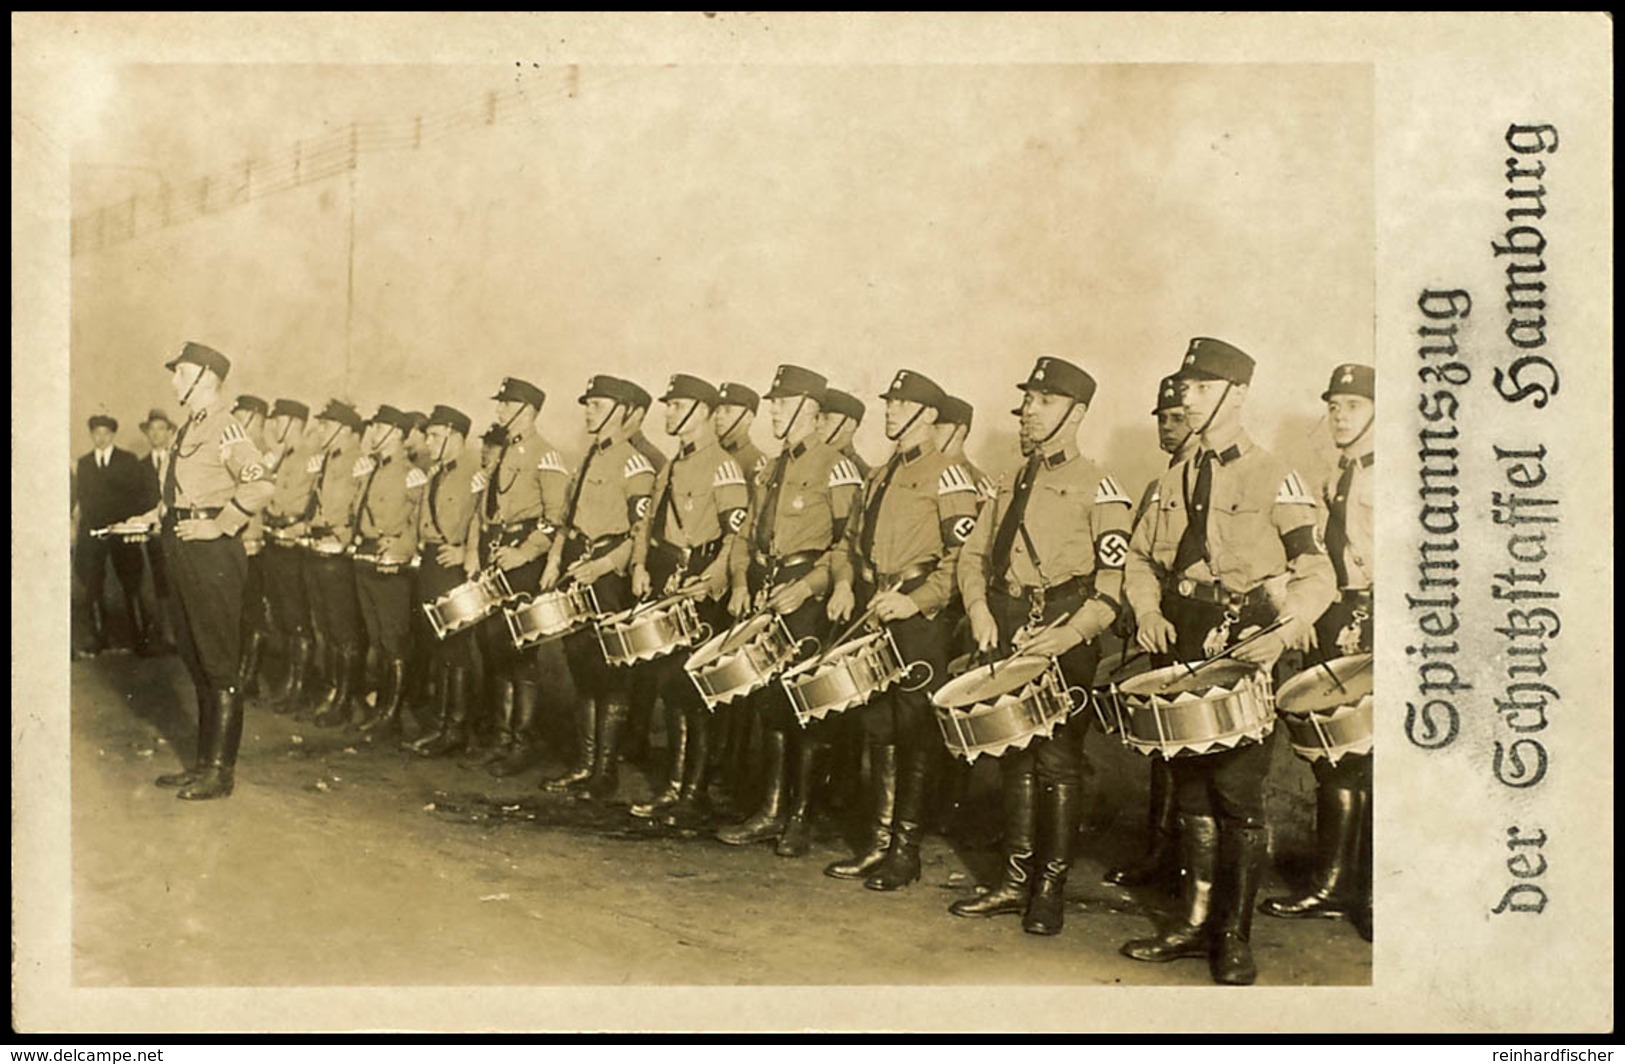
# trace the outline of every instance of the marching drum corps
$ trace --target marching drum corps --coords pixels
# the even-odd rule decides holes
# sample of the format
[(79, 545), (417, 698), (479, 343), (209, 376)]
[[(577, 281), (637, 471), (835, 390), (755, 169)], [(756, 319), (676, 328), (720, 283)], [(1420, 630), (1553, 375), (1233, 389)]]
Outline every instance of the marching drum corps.
[[(450, 405), (419, 411), (226, 395), (230, 359), (194, 342), (166, 364), (184, 414), (178, 427), (154, 410), (149, 460), (111, 448), (116, 421), (91, 418), (95, 450), (78, 464), (76, 572), (91, 596), (92, 651), (106, 643), (102, 566), (112, 561), (143, 647), (160, 632), (136, 587), (145, 544), (198, 699), (198, 746), (190, 765), (157, 781), (193, 801), (231, 795), (245, 701), (424, 758), (458, 756), (496, 777), (523, 775), (552, 754), (565, 771), (535, 784), (562, 800), (615, 801), (623, 756), (647, 749), (651, 721), (660, 720), (665, 752), (631, 817), (705, 831), (729, 846), (769, 844), (786, 859), (809, 854), (814, 820), (836, 809), (855, 820), (854, 851), (822, 872), (878, 892), (902, 891), (921, 878), (921, 838), (966, 802), (969, 771), (983, 757), (995, 762), (1001, 829), (998, 879), (947, 907), (957, 918), (1015, 916), (1028, 934), (1059, 935), (1091, 769), (1085, 741), (1118, 743), (1147, 757), (1150, 801), (1143, 857), (1105, 873), (1111, 884), (1165, 887), (1178, 897), (1170, 920), (1120, 948), (1136, 962), (1205, 958), (1216, 983), (1252, 984), (1258, 969), (1249, 944), (1255, 910), (1276, 918), (1347, 917), (1371, 940), (1373, 369), (1338, 365), (1321, 399), (1339, 462), (1321, 485), (1253, 441), (1243, 425), (1255, 360), (1232, 344), (1202, 336), (1158, 387), (1154, 412), (1167, 470), (1132, 496), (1105, 461), (1079, 450), (1080, 427), (1103, 396), (1083, 366), (1045, 355), (1016, 384), (1020, 465), (986, 477), (964, 453), (972, 406), (915, 369), (897, 369), (874, 410), (892, 450), (871, 468), (851, 442), (867, 405), (806, 366), (781, 364), (765, 391), (677, 372), (656, 399), (632, 380), (593, 374), (577, 399), (589, 448), (572, 463), (542, 435), (543, 390), (516, 376), (500, 382), (489, 430)], [(1257, 901), (1271, 840), (1264, 799), (1277, 723), (1315, 778), (1314, 870), (1304, 891)], [(540, 687), (541, 647), (562, 650), (574, 697)], [(657, 400), (671, 459), (644, 436), (644, 420)], [(768, 420), (776, 447), (765, 456), (750, 439), (754, 420)], [(286, 667), (274, 686), (260, 675), (267, 646)], [(570, 735), (566, 749), (544, 752), (544, 734)]]

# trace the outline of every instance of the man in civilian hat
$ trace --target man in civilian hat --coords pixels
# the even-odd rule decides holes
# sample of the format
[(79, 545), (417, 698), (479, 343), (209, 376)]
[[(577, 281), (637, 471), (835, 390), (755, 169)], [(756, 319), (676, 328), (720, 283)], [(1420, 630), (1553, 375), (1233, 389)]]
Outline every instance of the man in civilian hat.
[[(739, 539), (733, 553), (734, 589), (730, 599), (730, 613), (739, 618), (762, 606), (778, 614), (793, 639), (826, 634), (824, 602), (831, 588), (831, 549), (843, 538), (862, 480), (855, 465), (817, 435), (816, 428), (827, 381), (821, 374), (795, 365), (780, 365), (768, 394), (774, 434), (782, 443), (780, 454), (755, 477), (754, 512), (748, 536)], [(782, 688), (771, 683), (747, 702), (763, 723), (764, 786), (760, 804), (744, 822), (717, 831), (717, 839), (733, 846), (773, 840), (780, 856), (802, 856), (806, 851), (807, 796), (822, 749), (822, 737), (803, 730)], [(792, 808), (800, 822), (791, 832)]]
[[(960, 548), (975, 526), (979, 495), (969, 473), (939, 451), (933, 430), (945, 392), (922, 373), (899, 369), (885, 393), (885, 432), (895, 449), (885, 466), (871, 473), (840, 548), (832, 555), (833, 587), (827, 610), (831, 622), (844, 625), (860, 608), (887, 630), (904, 662), (921, 674), (880, 693), (856, 711), (871, 756), (868, 849), (825, 868), (830, 877), (862, 880), (867, 888), (878, 891), (900, 890), (919, 878), (921, 832), (936, 746), (942, 745), (929, 699), (932, 691), (946, 680), (951, 619), (945, 611), (955, 596), (955, 571)], [(791, 841), (794, 827), (805, 835), (805, 811), (797, 808), (784, 837)]]
[[(159, 523), (162, 485), (165, 479), (175, 427), (166, 412), (154, 407), (139, 427), (149, 443), (149, 453), (143, 460), (144, 502), (148, 509), (141, 519), (155, 529)], [(171, 586), (167, 576), (161, 538), (154, 536), (145, 541), (144, 547), (152, 578), (153, 592), (156, 607), (148, 616), (149, 641), (140, 651), (148, 656), (172, 652), (176, 644), (170, 628), (170, 608)]]
[[(276, 713), (289, 713), (302, 702), (312, 662), (313, 648), (309, 601), (304, 578), (304, 552), (300, 543), (314, 478), (310, 465), (321, 442), (310, 423), (309, 408), (301, 401), (280, 397), (271, 407), (266, 457), (268, 469), (274, 468), (272, 497), (260, 517), (265, 539), (262, 562), (272, 630), (283, 645), (286, 670), (284, 683), (268, 701)], [(245, 649), (245, 660), (254, 658), (253, 652)]]
[(357, 691), (350, 722), (365, 740), (396, 734), (406, 679), (406, 658), (409, 648), (413, 582), (410, 566), (416, 555), (418, 513), (427, 477), (405, 457), (404, 442), (413, 425), (407, 413), (387, 404), (379, 407), (368, 423), (363, 440), (363, 453), (352, 470), (360, 483), (349, 509), (356, 591), (366, 637), (366, 652), (374, 653), (380, 665), (380, 684), (371, 714)]
[[(994, 499), (987, 504), (958, 561), (961, 592), (975, 643), (985, 654), (1019, 654), (1055, 658), (1068, 686), (1089, 688), (1099, 659), (1098, 637), (1113, 624), (1120, 610), (1123, 566), (1129, 538), (1131, 500), (1102, 466), (1079, 452), (1077, 434), (1097, 391), (1093, 376), (1065, 359), (1039, 357), (1025, 382), (1018, 414), (1022, 450), (1028, 457), (1020, 469), (1000, 479)], [(1089, 717), (1081, 714), (999, 758), (1004, 819), (1004, 868), (1001, 883), (987, 895), (952, 903), (950, 912), (966, 918), (1020, 913), (1024, 932), (1051, 936), (1063, 930), (1065, 893), (1088, 768), (1084, 745)]]
[[(1138, 624), (1137, 643), (1146, 651), (1196, 662), (1233, 647), (1232, 659), (1269, 671), (1287, 647), (1300, 643), (1335, 595), (1335, 578), (1317, 533), (1317, 503), (1293, 468), (1254, 443), (1242, 428), (1242, 413), (1254, 371), (1253, 358), (1226, 342), (1208, 338), (1192, 339), (1178, 373), (1185, 416), (1200, 444), (1198, 451), (1159, 478), (1156, 496), (1133, 534), (1126, 572), (1126, 590)], [(1251, 916), (1268, 847), (1263, 790), (1270, 757), (1266, 743), (1244, 740), (1234, 747), (1171, 759), (1186, 880), (1176, 921), (1158, 936), (1126, 942), (1121, 952), (1137, 961), (1164, 962), (1186, 957), (1207, 957), (1216, 983), (1247, 985), (1257, 978), (1250, 943)]]
[[(1360, 363), (1337, 366), (1323, 395), (1331, 437), (1339, 450), (1338, 471), (1321, 486), (1328, 517), (1322, 538), (1338, 584), (1338, 597), (1315, 624), (1316, 647), (1309, 660), (1312, 665), (1346, 656), (1371, 653), (1374, 559), (1374, 368)], [(1317, 799), (1315, 864), (1308, 889), (1301, 894), (1264, 900), (1260, 911), (1284, 919), (1350, 916), (1360, 934), (1369, 942), (1372, 936), (1370, 847), (1373, 755), (1351, 752), (1332, 764), (1329, 759), (1312, 761)]]
[(315, 422), (315, 451), (307, 460), (311, 481), (302, 523), (294, 529), (303, 535), (305, 546), (304, 571), (318, 660), (323, 662), (323, 693), (313, 706), (296, 708), (296, 719), (310, 718), (321, 727), (343, 724), (354, 687), (362, 670), (360, 619), (351, 560), (347, 552), (350, 540), (348, 519), (351, 503), (359, 484), (352, 471), (359, 456), (364, 421), (353, 405), (333, 398), (326, 405)]
[(179, 614), (175, 626), (199, 702), (198, 752), (193, 768), (158, 778), (158, 786), (179, 787), (179, 798), (190, 800), (220, 799), (231, 794), (243, 720), (242, 694), (237, 688), (246, 558), (239, 535), (268, 500), (273, 489), (259, 452), (230, 411), (220, 391), (231, 365), (223, 353), (190, 341), (166, 364), (177, 399), (188, 415), (172, 445), (162, 492), (162, 534), (169, 574), (174, 583)]
[[(1177, 816), (1174, 799), (1172, 775), (1167, 760), (1152, 757), (1149, 766), (1148, 809), (1149, 848), (1142, 857), (1126, 865), (1109, 869), (1102, 878), (1105, 882), (1121, 886), (1176, 885), (1180, 868), (1177, 844)], [(1200, 444), (1184, 416), (1180, 382), (1172, 375), (1160, 380), (1153, 415), (1156, 419), (1159, 448), (1170, 457), (1166, 468), (1172, 468), (1189, 458)], [(1154, 479), (1145, 486), (1135, 517), (1136, 528), (1146, 514), (1157, 493), (1158, 479)], [(1125, 634), (1124, 658), (1134, 656), (1132, 610), (1124, 612), (1120, 628)], [(1160, 657), (1151, 663), (1157, 666), (1170, 664), (1170, 658)]]
[[(501, 571), (514, 592), (535, 592), (564, 514), (569, 472), (560, 453), (540, 433), (535, 422), (547, 396), (531, 382), (509, 376), (495, 395), (497, 423), (504, 433), (492, 469), (475, 473), (470, 486), (476, 497), (476, 517), (465, 549), (465, 572), (470, 578), (483, 567)], [(516, 650), (504, 616), (500, 610), (476, 628), (484, 662), (492, 711), (494, 742), (483, 758), (490, 772), (500, 777), (524, 771), (536, 763), (537, 682), (535, 649)]]
[(144, 535), (135, 533), (127, 535), (109, 534), (110, 526), (127, 524), (150, 510), (146, 479), (139, 458), (114, 444), (119, 422), (107, 414), (95, 414), (88, 420), (93, 449), (78, 460), (73, 486), (73, 508), (78, 529), (74, 554), (75, 568), (87, 596), (87, 617), (90, 637), (84, 656), (92, 656), (106, 650), (108, 641), (105, 606), (105, 574), (110, 561), (120, 585), (134, 649), (144, 649), (150, 641), (150, 625), (142, 596), (143, 548)]
[[(752, 439), (751, 429), (759, 410), (760, 398), (756, 391), (739, 382), (724, 382), (718, 385), (718, 403), (712, 414), (719, 442), (734, 459), (746, 477), (748, 487), (753, 493), (758, 474), (766, 463), (765, 455)], [(742, 700), (716, 706), (711, 724), (710, 779), (726, 792), (738, 791), (744, 787), (748, 775), (752, 734), (759, 729), (759, 723)], [(745, 537), (737, 537), (733, 550), (739, 562), (736, 572), (743, 573), (743, 561), (749, 555), (740, 553)]]
[[(646, 517), (656, 472), (652, 464), (630, 441), (631, 412), (642, 390), (630, 382), (606, 375), (595, 375), (579, 399), (590, 445), (569, 486), (566, 506), (541, 579), (543, 592), (569, 583), (591, 588), (601, 613), (618, 612), (631, 604), (628, 570), (633, 554), (633, 532)], [(563, 648), (577, 696), (572, 714), (576, 735), (576, 765), (543, 785), (553, 791), (579, 790), (597, 799), (611, 799), (618, 789), (619, 744), (629, 717), (629, 677), (626, 669), (608, 665), (595, 632), (590, 627), (564, 637)]]
[(859, 455), (854, 442), (855, 434), (862, 422), (866, 412), (865, 404), (853, 394), (829, 387), (826, 391), (819, 419), (818, 431), (827, 443), (853, 462), (863, 477), (867, 479), (873, 467)]
[[(244, 593), (242, 648), (239, 677), (239, 687), (246, 701), (255, 702), (259, 699), (259, 674), (265, 646), (273, 627), (261, 559), (265, 537), (262, 513), (249, 521), (241, 536), (247, 560), (247, 574)], [(266, 444), (265, 433), (270, 405), (260, 396), (244, 394), (238, 396), (232, 408), (231, 414), (242, 426), (250, 441), (261, 453), (267, 477), (274, 478), (278, 458)]]
[[(473, 423), (467, 415), (450, 406), (437, 405), (429, 415), (425, 449), (432, 462), (418, 520), (419, 558), (416, 599), (420, 606), (430, 605), (465, 581), (464, 557), (477, 502), (472, 485), (480, 466), (478, 447), (467, 440)], [(431, 758), (459, 752), (467, 746), (475, 658), (473, 630), (463, 630), (432, 641), (430, 649), (438, 723), (435, 728), (408, 746), (414, 753)]]
[[(655, 478), (649, 520), (639, 523), (632, 558), (632, 592), (636, 598), (658, 600), (698, 586), (696, 605), (701, 620), (718, 633), (727, 627), (726, 603), (731, 587), (730, 547), (748, 517), (749, 494), (744, 473), (718, 440), (712, 414), (719, 392), (708, 382), (688, 374), (674, 374), (660, 400), (665, 406), (666, 431), (681, 442), (676, 456)], [(631, 807), (635, 817), (693, 823), (706, 814), (710, 715), (682, 666), (687, 654), (678, 651), (633, 669), (653, 677), (652, 689), (664, 700), (668, 759), (665, 788), (650, 801)]]

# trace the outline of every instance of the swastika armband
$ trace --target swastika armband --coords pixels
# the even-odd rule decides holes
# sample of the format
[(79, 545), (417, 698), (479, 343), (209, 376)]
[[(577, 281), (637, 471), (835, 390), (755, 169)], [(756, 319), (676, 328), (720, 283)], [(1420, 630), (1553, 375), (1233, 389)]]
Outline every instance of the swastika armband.
[(1107, 529), (1096, 538), (1095, 549), (1097, 566), (1102, 569), (1120, 569), (1124, 567), (1129, 550), (1129, 536), (1121, 529)]
[(951, 546), (961, 546), (966, 542), (976, 527), (976, 516), (968, 515), (953, 515), (942, 518), (940, 523), (941, 535), (943, 542)]
[(651, 498), (647, 493), (628, 497), (628, 521), (633, 524), (646, 517), (649, 511)]
[(730, 533), (737, 533), (744, 527), (747, 517), (747, 510), (742, 507), (735, 507), (727, 510), (723, 516), (724, 525)]
[(1319, 538), (1317, 527), (1311, 523), (1287, 531), (1281, 538), (1288, 560), (1294, 560), (1300, 556), (1324, 554), (1324, 548)]

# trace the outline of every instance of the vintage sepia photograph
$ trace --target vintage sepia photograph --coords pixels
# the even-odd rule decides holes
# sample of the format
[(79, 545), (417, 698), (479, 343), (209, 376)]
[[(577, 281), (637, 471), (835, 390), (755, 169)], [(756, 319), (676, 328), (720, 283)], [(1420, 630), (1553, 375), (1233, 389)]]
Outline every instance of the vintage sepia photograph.
[[(703, 44), (773, 26), (761, 16), (700, 13), (627, 21), (493, 16), (477, 47), (429, 54), (433, 20), (382, 22), (404, 45), (202, 57), (186, 48), (118, 49), (86, 66), (59, 140), (63, 343), (40, 464), (65, 486), (60, 510), (41, 509), (60, 622), (28, 652), (59, 680), (61, 909), (66, 983), (79, 991), (362, 993), (321, 1016), (323, 1029), (373, 1026), (365, 994), (402, 987), (418, 1005), (389, 1024), (439, 1030), (575, 1029), (566, 1001), (614, 1002), (616, 989), (679, 990), (648, 1017), (595, 1022), (597, 1029), (918, 1029), (923, 1014), (843, 1012), (853, 995), (1030, 989), (1048, 1027), (1103, 1024), (1062, 1003), (1069, 987), (1257, 996), (1160, 1028), (1143, 1007), (1116, 1022), (1145, 1031), (1204, 1028), (1296, 1001), (1294, 1030), (1365, 1022), (1308, 1012), (1309, 987), (1385, 992), (1380, 955), (1426, 948), (1429, 923), (1402, 869), (1417, 821), (1389, 835), (1388, 814), (1414, 804), (1412, 771), (1376, 772), (1376, 745), (1441, 751), (1472, 728), (1475, 675), (1444, 621), (1475, 585), (1393, 549), (1418, 497), (1440, 502), (1448, 441), (1408, 426), (1455, 422), (1457, 397), (1418, 385), (1411, 359), (1460, 386), (1440, 345), (1469, 339), (1501, 298), (1431, 274), (1400, 284), (1410, 353), (1379, 348), (1388, 293), (1380, 63), (1328, 55), (1030, 54), (996, 47), (980, 58)], [(1486, 150), (1560, 170), (1555, 119), (1497, 120)], [(1585, 389), (1531, 343), (1495, 388), (1548, 398)], [(1577, 455), (1507, 437), (1492, 468), (1528, 489)], [(1545, 883), (1514, 870), (1474, 911), (1545, 909)], [(1495, 746), (1495, 776), (1531, 787), (1546, 773), (1546, 748)], [(218, 1030), (313, 1024), (238, 996)], [(1506, 851), (1554, 826), (1542, 820), (1476, 844), (1507, 877)], [(1018, 1029), (1023, 1020), (953, 1008), (942, 1029)], [(1516, 683), (1515, 740), (1556, 687)], [(1521, 602), (1525, 635), (1553, 641), (1562, 622)], [(837, 16), (801, 16), (794, 28), (815, 42)], [(1538, 255), (1505, 221), (1483, 237)], [(526, 1013), (515, 990), (552, 995), (552, 1012)], [(320, 15), (302, 27), (359, 33), (347, 18)], [(776, 1014), (761, 989), (811, 998)], [(985, 23), (1030, 41), (1012, 15)]]

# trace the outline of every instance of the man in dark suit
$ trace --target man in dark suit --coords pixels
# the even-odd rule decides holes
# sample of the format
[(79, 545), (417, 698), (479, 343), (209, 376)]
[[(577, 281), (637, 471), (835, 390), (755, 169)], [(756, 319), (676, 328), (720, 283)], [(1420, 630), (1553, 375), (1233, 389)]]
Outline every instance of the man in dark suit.
[[(149, 443), (150, 451), (141, 461), (147, 487), (147, 496), (153, 509), (148, 516), (151, 524), (158, 523), (157, 507), (168, 466), (175, 425), (163, 410), (154, 407), (139, 427)], [(151, 573), (153, 594), (157, 604), (151, 615), (150, 639), (144, 651), (151, 654), (172, 653), (175, 643), (168, 627), (168, 612), (166, 604), (170, 596), (170, 586), (161, 541), (154, 537), (144, 545)]]
[(87, 657), (107, 649), (106, 615), (104, 598), (106, 567), (110, 560), (122, 589), (133, 641), (140, 648), (148, 643), (149, 619), (142, 599), (143, 547), (138, 533), (122, 535), (106, 531), (150, 510), (149, 484), (141, 462), (134, 454), (113, 445), (119, 423), (109, 415), (99, 414), (88, 419), (94, 449), (78, 459), (73, 497), (78, 529), (75, 559), (77, 573), (87, 593), (90, 641), (84, 652)]

